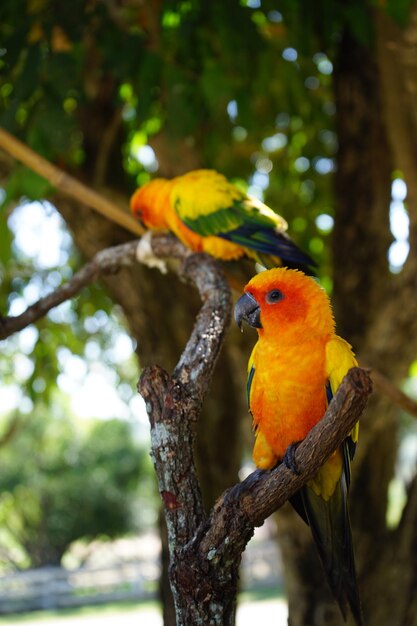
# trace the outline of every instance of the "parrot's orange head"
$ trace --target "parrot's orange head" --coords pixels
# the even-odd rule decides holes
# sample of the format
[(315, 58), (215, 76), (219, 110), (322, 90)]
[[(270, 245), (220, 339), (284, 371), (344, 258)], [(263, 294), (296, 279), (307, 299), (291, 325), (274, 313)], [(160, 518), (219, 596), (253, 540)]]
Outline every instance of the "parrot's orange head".
[(149, 229), (166, 229), (167, 225), (165, 216), (170, 197), (172, 186), (172, 182), (162, 178), (158, 178), (153, 180), (139, 188), (132, 196), (130, 202), (130, 207), (133, 214)]
[(330, 336), (334, 331), (334, 320), (330, 303), (328, 296), (315, 280), (299, 271), (285, 268), (276, 268), (259, 273), (246, 284), (244, 295), (236, 302), (235, 317), (239, 327), (244, 319), (250, 325), (258, 328), (260, 333), (283, 338), (295, 334), (302, 340), (300, 335), (313, 336)]

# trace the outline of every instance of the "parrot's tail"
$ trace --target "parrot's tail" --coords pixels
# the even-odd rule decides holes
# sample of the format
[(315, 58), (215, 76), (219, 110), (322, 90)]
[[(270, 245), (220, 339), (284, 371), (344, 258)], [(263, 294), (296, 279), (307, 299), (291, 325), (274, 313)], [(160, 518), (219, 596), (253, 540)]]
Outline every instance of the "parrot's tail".
[(261, 264), (268, 269), (284, 266), (293, 269), (298, 269), (309, 275), (314, 275), (314, 268), (318, 265), (309, 255), (301, 250), (290, 238), (287, 234), (270, 228), (264, 230), (258, 226), (246, 225), (225, 233), (219, 233), (218, 236), (243, 247), (248, 255), (252, 257)]
[(284, 266), (290, 269), (297, 269), (302, 271), (308, 275), (315, 275), (314, 268), (318, 265), (312, 258), (298, 247), (290, 238), (287, 234), (276, 231), (268, 231), (262, 233), (264, 239), (263, 243), (264, 251), (260, 245), (256, 252), (257, 260), (268, 269), (276, 267)]
[(332, 592), (340, 607), (343, 616), (346, 621), (348, 605), (358, 626), (363, 626), (363, 619), (356, 575), (352, 540), (347, 501), (347, 487), (345, 474), (343, 472), (332, 496), (327, 500), (318, 495), (307, 485), (296, 496), (293, 506), (301, 516), (309, 525)]
[(257, 253), (253, 255), (253, 256), (258, 263), (262, 265), (267, 269), (272, 269), (278, 267), (285, 267), (289, 269), (294, 269), (299, 270), (306, 274), (306, 275), (315, 277), (316, 273), (314, 269), (312, 269), (311, 264), (309, 266), (307, 263), (298, 261), (290, 261), (275, 255)]

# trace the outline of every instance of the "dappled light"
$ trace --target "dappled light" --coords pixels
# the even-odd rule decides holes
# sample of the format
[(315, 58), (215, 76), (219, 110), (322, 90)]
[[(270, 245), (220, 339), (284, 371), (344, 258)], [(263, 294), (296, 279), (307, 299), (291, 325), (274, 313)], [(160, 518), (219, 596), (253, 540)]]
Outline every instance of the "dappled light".
[(392, 200), (390, 206), (390, 228), (395, 239), (388, 252), (391, 271), (397, 273), (401, 271), (409, 253), (409, 219), (405, 204), (407, 196), (407, 186), (401, 178), (395, 178), (391, 186)]

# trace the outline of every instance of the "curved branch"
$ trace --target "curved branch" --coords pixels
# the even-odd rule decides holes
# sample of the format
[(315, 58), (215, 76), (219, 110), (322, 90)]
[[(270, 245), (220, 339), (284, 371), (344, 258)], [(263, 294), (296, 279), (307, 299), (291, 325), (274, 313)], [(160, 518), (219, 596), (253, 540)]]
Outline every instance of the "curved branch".
[[(172, 564), (182, 548), (194, 538), (205, 517), (199, 483), (193, 457), (193, 448), (195, 433), (194, 424), (200, 413), (202, 402), (208, 388), (230, 319), (231, 302), (228, 284), (219, 264), (206, 254), (192, 254), (184, 262), (180, 273), (195, 285), (199, 291), (203, 304), (198, 315), (191, 336), (171, 377), (158, 366), (145, 369), (140, 379), (138, 389), (145, 400), (151, 426), (152, 455), (158, 479), (160, 493), (164, 505), (168, 531), (170, 555)], [(178, 623), (184, 624), (211, 623), (207, 618), (204, 608), (189, 602), (182, 586), (171, 579), (177, 614)]]
[(204, 516), (201, 498), (193, 460), (194, 423), (198, 418), (203, 400), (208, 388), (230, 319), (231, 304), (229, 287), (219, 264), (206, 254), (193, 254), (184, 260), (180, 273), (198, 288), (203, 304), (197, 317), (192, 333), (171, 377), (159, 365), (145, 369), (140, 379), (138, 388), (145, 401), (151, 425), (152, 449), (160, 490), (168, 516), (167, 522), (173, 550), (191, 540)]
[[(260, 526), (266, 518), (279, 508), (312, 477), (349, 434), (363, 412), (372, 389), (371, 379), (366, 371), (355, 366), (347, 373), (323, 417), (299, 445), (295, 452), (295, 463), (300, 473), (295, 474), (282, 463), (271, 471), (257, 470), (240, 483), (229, 490), (218, 501), (205, 530), (205, 536), (200, 549), (209, 546), (214, 550), (218, 546), (227, 546), (228, 551), (234, 551), (236, 543), (241, 545), (249, 539), (255, 526)], [(191, 550), (191, 546), (187, 546), (186, 551)], [(237, 521), (238, 517), (240, 521), (240, 529)]]
[[(85, 286), (89, 284), (101, 274), (114, 273), (124, 266), (130, 265), (137, 261), (136, 256), (138, 241), (134, 241), (102, 250), (95, 255), (93, 259), (77, 272), (70, 281), (28, 307), (24, 312), (17, 316), (0, 316), (0, 340), (4, 339), (16, 332), (37, 321), (48, 313), (51, 309), (77, 294)], [(168, 235), (155, 235), (151, 241), (153, 250), (156, 255), (162, 257), (171, 257), (181, 259), (187, 258), (191, 253), (174, 236)]]
[(107, 272), (114, 271), (119, 268), (122, 263), (126, 264), (134, 259), (137, 242), (132, 242), (123, 245), (101, 251), (96, 255), (92, 261), (87, 264), (78, 271), (69, 282), (36, 302), (27, 308), (24, 312), (17, 316), (0, 317), (0, 340), (5, 338), (16, 332), (21, 330), (30, 324), (38, 320), (45, 315), (53, 308), (75, 295), (85, 286), (93, 281), (99, 274)]
[[(300, 473), (296, 475), (282, 464), (271, 471), (256, 471), (241, 483), (226, 491), (215, 505), (208, 520), (203, 521), (195, 536), (178, 554), (172, 566), (171, 577), (184, 596), (183, 601), (188, 609), (187, 619), (178, 621), (186, 626), (197, 623), (196, 616), (205, 618), (202, 623), (233, 624), (234, 606), (233, 600), (237, 592), (238, 570), (242, 553), (253, 534), (254, 526), (260, 526), (268, 516), (279, 508), (315, 474), (319, 468), (346, 437), (362, 413), (372, 389), (371, 381), (367, 373), (359, 368), (353, 368), (348, 372), (323, 417), (297, 448), (295, 460)], [(200, 613), (191, 614), (190, 608), (194, 605), (200, 608)]]

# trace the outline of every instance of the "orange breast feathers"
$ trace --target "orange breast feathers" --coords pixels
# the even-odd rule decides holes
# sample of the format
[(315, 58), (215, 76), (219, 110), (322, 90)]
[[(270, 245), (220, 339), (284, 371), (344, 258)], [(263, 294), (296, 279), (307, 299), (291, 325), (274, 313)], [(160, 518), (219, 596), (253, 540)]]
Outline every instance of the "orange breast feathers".
[(133, 214), (140, 219), (147, 228), (151, 230), (170, 230), (187, 246), (196, 251), (202, 251), (202, 238), (194, 233), (183, 224), (172, 207), (171, 200), (171, 194), (175, 183), (175, 179), (170, 180), (157, 178), (138, 189), (133, 195), (130, 203)]
[(283, 345), (278, 341), (271, 342), (260, 339), (254, 352), (253, 365), (255, 369), (250, 396), (250, 408), (257, 435), (253, 454), (256, 465), (265, 469), (272, 467), (282, 459), (288, 446), (305, 438), (309, 431), (324, 415), (326, 408), (325, 377), (325, 354), (323, 341), (306, 341), (297, 346)]

